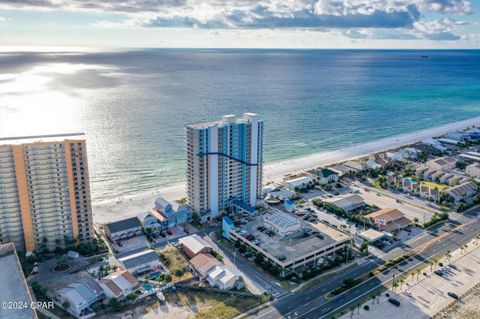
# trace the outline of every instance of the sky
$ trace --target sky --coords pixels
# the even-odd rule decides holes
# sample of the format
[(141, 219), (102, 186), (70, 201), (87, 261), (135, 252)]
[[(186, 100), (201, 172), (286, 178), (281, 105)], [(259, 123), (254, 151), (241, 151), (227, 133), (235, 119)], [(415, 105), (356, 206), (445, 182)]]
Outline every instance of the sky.
[(37, 49), (72, 48), (159, 48), (163, 47), (188, 48), (382, 48), (391, 49), (480, 48), (480, 0), (168, 0), (0, 0), (0, 50), (23, 48)]

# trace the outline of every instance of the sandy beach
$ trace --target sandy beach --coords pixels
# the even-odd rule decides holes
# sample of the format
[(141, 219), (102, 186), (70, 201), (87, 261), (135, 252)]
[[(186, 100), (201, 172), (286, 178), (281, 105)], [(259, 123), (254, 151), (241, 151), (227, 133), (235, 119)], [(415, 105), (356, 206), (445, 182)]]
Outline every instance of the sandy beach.
[[(367, 155), (385, 150), (391, 149), (421, 141), (427, 138), (439, 136), (451, 131), (466, 129), (466, 128), (480, 125), (480, 117), (477, 117), (437, 127), (391, 137), (334, 151), (318, 153), (303, 157), (277, 163), (270, 164), (266, 163), (264, 169), (264, 184), (279, 182), (287, 174), (295, 174), (313, 168), (347, 160), (363, 157)], [(102, 224), (125, 218), (132, 217), (150, 210), (153, 205), (154, 198), (161, 196), (172, 202), (185, 196), (183, 184), (173, 186), (140, 194), (139, 194), (99, 203), (94, 203), (93, 211), (94, 215), (94, 222)]]

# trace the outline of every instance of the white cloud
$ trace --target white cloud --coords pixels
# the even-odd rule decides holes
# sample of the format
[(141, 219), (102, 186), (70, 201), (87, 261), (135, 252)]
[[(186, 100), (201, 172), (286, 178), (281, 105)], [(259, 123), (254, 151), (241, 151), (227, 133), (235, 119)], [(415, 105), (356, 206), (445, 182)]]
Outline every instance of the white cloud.
[[(341, 30), (349, 38), (388, 38), (392, 39), (421, 38), (444, 40), (453, 40), (461, 38), (454, 33), (459, 24), (447, 16), (454, 14), (471, 14), (471, 0), (122, 0), (104, 0), (100, 1), (88, 0), (1, 0), (0, 8), (10, 8), (52, 10), (77, 10), (127, 14), (128, 18), (123, 22), (99, 21), (93, 26), (105, 28), (132, 27), (136, 26), (166, 28), (245, 29), (284, 29)], [(429, 21), (424, 19), (426, 13), (444, 14), (445, 18)]]

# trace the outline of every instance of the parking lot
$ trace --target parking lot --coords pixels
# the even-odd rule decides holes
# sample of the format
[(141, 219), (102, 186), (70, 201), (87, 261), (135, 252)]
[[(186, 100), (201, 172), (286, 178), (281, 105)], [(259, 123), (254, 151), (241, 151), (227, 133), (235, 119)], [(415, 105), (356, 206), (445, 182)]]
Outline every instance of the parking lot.
[(374, 190), (366, 190), (363, 188), (356, 186), (352, 186), (352, 188), (359, 191), (359, 195), (363, 197), (366, 203), (371, 205), (375, 205), (380, 208), (394, 208), (398, 209), (404, 213), (408, 219), (413, 221), (416, 217), (420, 223), (430, 220), (433, 214), (432, 208), (428, 210), (421, 208), (420, 204), (414, 203), (416, 204), (410, 203), (408, 198), (402, 195), (398, 196), (394, 193), (386, 195)]

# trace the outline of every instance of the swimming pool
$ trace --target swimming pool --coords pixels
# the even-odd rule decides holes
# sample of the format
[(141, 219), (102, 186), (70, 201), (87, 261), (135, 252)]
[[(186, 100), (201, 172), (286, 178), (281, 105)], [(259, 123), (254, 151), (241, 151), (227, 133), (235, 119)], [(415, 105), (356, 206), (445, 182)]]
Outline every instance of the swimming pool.
[(404, 180), (403, 178), (404, 182), (415, 184), (416, 184), (418, 183), (410, 178), (404, 178)]
[(150, 279), (152, 279), (156, 277), (162, 273), (159, 271), (155, 271), (157, 272), (154, 272), (146, 276)]
[(149, 292), (154, 289), (154, 287), (148, 284), (144, 284), (143, 287), (145, 291)]

